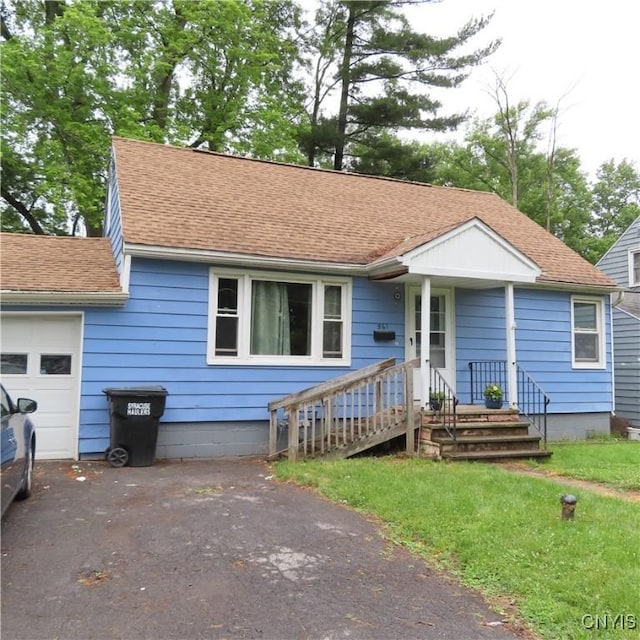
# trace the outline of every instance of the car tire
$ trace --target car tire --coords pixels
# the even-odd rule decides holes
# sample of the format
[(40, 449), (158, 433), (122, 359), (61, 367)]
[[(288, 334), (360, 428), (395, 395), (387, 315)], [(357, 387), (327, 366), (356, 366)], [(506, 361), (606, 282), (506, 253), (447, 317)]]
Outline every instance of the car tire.
[(20, 489), (16, 495), (16, 500), (23, 500), (28, 498), (32, 495), (34, 460), (33, 441), (28, 447), (23, 475)]

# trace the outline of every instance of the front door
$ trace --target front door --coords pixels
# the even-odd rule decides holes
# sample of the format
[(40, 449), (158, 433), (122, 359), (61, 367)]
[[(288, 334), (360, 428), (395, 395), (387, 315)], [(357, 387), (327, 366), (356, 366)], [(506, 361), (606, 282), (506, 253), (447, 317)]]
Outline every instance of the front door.
[[(430, 363), (432, 367), (437, 369), (455, 392), (455, 361), (453, 331), (453, 299), (451, 290), (441, 289), (432, 289), (431, 293), (430, 316)], [(421, 356), (421, 351), (423, 340), (421, 333), (421, 287), (407, 287), (406, 334), (407, 338), (406, 351), (406, 360), (410, 360)], [(419, 399), (421, 386), (420, 381), (420, 369), (416, 368), (414, 372), (414, 390), (415, 398)]]

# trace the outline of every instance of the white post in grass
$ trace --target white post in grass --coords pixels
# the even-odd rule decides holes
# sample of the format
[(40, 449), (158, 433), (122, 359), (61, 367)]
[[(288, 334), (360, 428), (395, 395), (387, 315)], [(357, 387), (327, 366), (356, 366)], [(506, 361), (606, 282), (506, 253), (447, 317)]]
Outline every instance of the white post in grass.
[(512, 282), (506, 282), (505, 287), (506, 331), (507, 361), (507, 378), (509, 405), (512, 409), (517, 408), (517, 379), (516, 356), (516, 328), (514, 304), (514, 291)]
[(429, 403), (430, 366), (430, 307), (431, 287), (430, 278), (425, 276), (422, 281), (421, 300), (421, 355), (420, 359), (421, 381), (420, 399), (422, 409), (428, 407)]

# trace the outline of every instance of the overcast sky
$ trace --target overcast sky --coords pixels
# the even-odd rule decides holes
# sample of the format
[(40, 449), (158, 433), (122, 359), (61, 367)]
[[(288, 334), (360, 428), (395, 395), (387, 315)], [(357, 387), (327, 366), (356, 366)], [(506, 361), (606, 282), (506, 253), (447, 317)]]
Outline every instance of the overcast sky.
[(482, 68), (474, 71), (461, 89), (443, 94), (446, 107), (462, 105), (474, 108), (480, 118), (495, 114), (495, 104), (486, 91), (495, 85), (494, 71), (507, 80), (510, 100), (546, 101), (554, 106), (562, 97), (558, 145), (576, 149), (583, 168), (593, 177), (598, 166), (613, 157), (619, 163), (624, 157), (635, 163), (636, 169), (640, 169), (640, 4), (637, 0), (443, 0), (418, 8), (412, 16), (414, 29), (430, 33), (451, 34), (471, 17), (495, 13), (492, 23), (477, 38), (478, 45), (496, 37), (502, 38), (503, 44)]

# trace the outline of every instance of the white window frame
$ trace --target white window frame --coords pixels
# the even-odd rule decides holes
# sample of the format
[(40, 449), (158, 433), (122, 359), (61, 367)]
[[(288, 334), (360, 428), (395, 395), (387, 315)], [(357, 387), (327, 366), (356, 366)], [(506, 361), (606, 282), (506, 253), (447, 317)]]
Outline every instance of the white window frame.
[[(576, 369), (606, 369), (605, 346), (606, 335), (605, 330), (605, 304), (603, 298), (580, 296), (571, 296), (571, 339), (572, 367)], [(593, 304), (596, 308), (596, 330), (588, 333), (595, 333), (598, 338), (598, 352), (596, 361), (585, 361), (576, 359), (575, 348), (575, 341), (576, 331), (574, 313), (575, 303), (584, 304)], [(580, 333), (587, 333), (585, 330)]]
[[(335, 367), (351, 366), (351, 325), (352, 303), (352, 282), (350, 278), (318, 277), (289, 273), (227, 270), (211, 267), (209, 276), (208, 326), (207, 333), (207, 364), (212, 365), (316, 366)], [(312, 284), (311, 345), (311, 354), (306, 356), (252, 355), (250, 351), (251, 333), (251, 298), (252, 284), (253, 280), (308, 284)], [(218, 282), (220, 278), (238, 279), (238, 356), (223, 356), (215, 354), (215, 346), (218, 292)], [(323, 357), (324, 301), (324, 289), (325, 285), (337, 285), (342, 287), (342, 358)]]
[(629, 280), (629, 287), (636, 287), (640, 286), (640, 275), (638, 279), (635, 279), (634, 274), (634, 263), (636, 259), (640, 260), (640, 250), (630, 250), (628, 256)]

